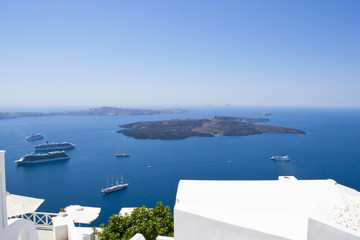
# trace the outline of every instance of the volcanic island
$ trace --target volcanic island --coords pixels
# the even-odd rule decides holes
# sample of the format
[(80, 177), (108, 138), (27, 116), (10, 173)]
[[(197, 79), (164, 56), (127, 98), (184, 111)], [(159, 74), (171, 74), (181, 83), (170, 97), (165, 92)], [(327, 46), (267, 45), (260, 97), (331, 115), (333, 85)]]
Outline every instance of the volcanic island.
[(254, 123), (268, 122), (270, 119), (262, 118), (250, 118), (236, 117), (216, 116), (213, 118), (189, 119), (176, 119), (160, 121), (153, 121), (139, 122), (121, 125), (119, 127), (123, 129), (117, 131), (117, 132), (136, 139), (153, 139), (172, 140), (183, 139), (196, 136), (201, 137), (212, 137), (220, 135), (225, 136), (244, 136), (268, 133), (307, 134), (301, 130), (283, 127), (268, 125), (259, 125)]

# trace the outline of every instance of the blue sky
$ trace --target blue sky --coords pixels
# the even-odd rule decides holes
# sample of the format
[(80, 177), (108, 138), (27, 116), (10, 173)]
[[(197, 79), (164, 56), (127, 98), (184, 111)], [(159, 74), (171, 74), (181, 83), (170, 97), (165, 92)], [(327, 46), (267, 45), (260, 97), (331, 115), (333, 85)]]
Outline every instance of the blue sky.
[(0, 4), (0, 107), (67, 106), (93, 106), (204, 105), (287, 106), (344, 107), (360, 107), (360, 1), (356, 0), (302, 0), (236, 0), (232, 1), (194, 0), (185, 1), (171, 0), (101, 0), (95, 1), (67, 0), (25, 1), (3, 0)]

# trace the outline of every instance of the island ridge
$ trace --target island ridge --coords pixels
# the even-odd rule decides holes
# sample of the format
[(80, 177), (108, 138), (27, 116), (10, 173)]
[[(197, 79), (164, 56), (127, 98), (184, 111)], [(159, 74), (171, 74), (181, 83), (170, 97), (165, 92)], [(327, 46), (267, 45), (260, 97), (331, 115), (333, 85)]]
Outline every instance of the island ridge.
[(230, 136), (245, 136), (266, 133), (278, 133), (301, 134), (305, 134), (305, 132), (301, 130), (269, 125), (256, 125), (252, 123), (264, 122), (268, 122), (269, 120), (265, 118), (243, 118), (219, 116), (215, 116), (214, 118), (188, 119), (178, 119), (159, 121), (140, 122), (121, 125), (119, 127), (124, 128), (116, 132), (138, 139), (157, 139), (170, 140), (183, 139), (194, 136), (205, 137), (213, 137), (217, 135)]

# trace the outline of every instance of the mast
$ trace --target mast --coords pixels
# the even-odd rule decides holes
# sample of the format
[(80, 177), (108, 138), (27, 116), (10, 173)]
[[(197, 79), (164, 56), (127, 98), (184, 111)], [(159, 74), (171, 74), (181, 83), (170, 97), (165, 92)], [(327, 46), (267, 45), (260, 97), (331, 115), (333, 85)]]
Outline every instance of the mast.
[(109, 188), (109, 178), (108, 176), (106, 183), (106, 187)]
[(110, 187), (114, 186), (114, 177), (111, 177), (110, 182)]

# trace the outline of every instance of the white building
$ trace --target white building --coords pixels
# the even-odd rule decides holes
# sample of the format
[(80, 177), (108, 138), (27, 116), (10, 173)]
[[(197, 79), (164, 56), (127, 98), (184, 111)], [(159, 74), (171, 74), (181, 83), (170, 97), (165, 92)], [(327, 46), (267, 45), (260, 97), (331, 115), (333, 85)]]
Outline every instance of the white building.
[(37, 240), (37, 234), (35, 226), (32, 222), (22, 219), (12, 219), (8, 220), (7, 214), (6, 195), (5, 175), (4, 162), (4, 157), (5, 151), (0, 151), (0, 208), (1, 212), (0, 221), (0, 238), (5, 240), (6, 239), (13, 240), (11, 239), (30, 240)]
[(281, 177), (275, 181), (201, 181), (181, 180), (178, 187), (174, 212), (175, 224), (175, 240), (197, 240), (268, 239), (325, 240), (354, 239), (360, 239), (360, 193), (354, 190), (341, 185), (332, 180), (298, 180), (293, 177)]

